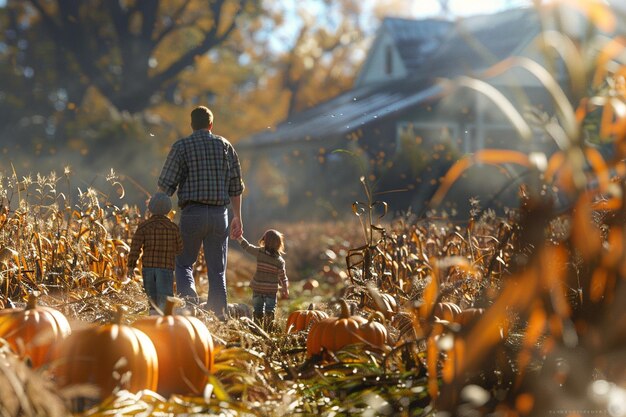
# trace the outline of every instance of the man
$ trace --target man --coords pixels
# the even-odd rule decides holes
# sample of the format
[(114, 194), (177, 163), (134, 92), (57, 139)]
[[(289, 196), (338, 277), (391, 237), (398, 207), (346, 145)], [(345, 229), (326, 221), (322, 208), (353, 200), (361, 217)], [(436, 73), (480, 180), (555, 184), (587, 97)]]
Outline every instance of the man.
[(183, 251), (176, 257), (175, 276), (178, 294), (197, 303), (197, 295), (193, 274), (193, 266), (197, 258), (202, 243), (208, 271), (209, 292), (206, 307), (214, 312), (221, 320), (225, 319), (227, 304), (226, 279), (225, 274), (227, 259), (229, 230), (228, 219), (228, 204), (232, 207), (233, 216), (230, 226), (230, 238), (237, 239), (243, 235), (243, 227), (241, 217), (241, 195), (244, 189), (239, 160), (236, 152), (228, 140), (212, 133), (213, 123), (213, 114), (206, 106), (195, 107), (191, 113), (192, 134), (175, 142), (168, 155), (158, 181), (159, 188), (170, 196), (177, 191), (179, 205), (181, 209), (180, 228), (183, 241)]

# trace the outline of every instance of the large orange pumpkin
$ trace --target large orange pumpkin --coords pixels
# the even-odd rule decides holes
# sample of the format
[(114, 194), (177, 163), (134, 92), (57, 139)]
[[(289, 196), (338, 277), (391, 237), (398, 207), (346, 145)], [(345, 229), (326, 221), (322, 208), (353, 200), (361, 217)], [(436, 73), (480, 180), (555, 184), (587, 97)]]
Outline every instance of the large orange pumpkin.
[(30, 294), (25, 308), (11, 308), (0, 311), (0, 337), (6, 340), (19, 357), (29, 360), (32, 366), (36, 368), (47, 362), (51, 346), (69, 335), (71, 331), (69, 322), (61, 312), (52, 308), (37, 305), (37, 294)]
[(174, 315), (174, 310), (176, 299), (168, 298), (163, 316), (152, 316), (143, 318), (136, 321), (133, 326), (147, 334), (154, 344), (159, 360), (159, 371), (157, 392), (165, 396), (173, 394), (198, 394), (202, 393), (207, 382), (209, 371), (213, 368), (214, 350), (212, 336), (204, 323), (192, 316)]
[(456, 315), (460, 314), (462, 310), (457, 304), (450, 302), (440, 302), (435, 305), (433, 311), (433, 315), (440, 319), (449, 321), (453, 322)]
[(309, 329), (312, 324), (329, 317), (327, 313), (323, 311), (315, 309), (315, 306), (312, 302), (306, 310), (297, 310), (292, 312), (288, 317), (286, 327), (288, 333), (292, 333)]
[(358, 343), (364, 343), (373, 348), (382, 349), (387, 342), (387, 331), (384, 325), (373, 320), (373, 316), (368, 320), (360, 316), (355, 315), (351, 315), (348, 305), (345, 300), (341, 300), (341, 313), (339, 317), (329, 317), (311, 325), (307, 339), (307, 355), (311, 356), (319, 354), (323, 351), (335, 352), (348, 345)]
[(98, 400), (103, 400), (118, 388), (135, 392), (145, 389), (156, 390), (158, 379), (158, 361), (155, 347), (147, 335), (138, 329), (122, 324), (122, 311), (119, 307), (112, 323), (92, 326), (76, 331), (53, 348), (53, 362), (51, 362), (51, 371), (59, 388), (82, 385), (90, 385), (99, 389)]

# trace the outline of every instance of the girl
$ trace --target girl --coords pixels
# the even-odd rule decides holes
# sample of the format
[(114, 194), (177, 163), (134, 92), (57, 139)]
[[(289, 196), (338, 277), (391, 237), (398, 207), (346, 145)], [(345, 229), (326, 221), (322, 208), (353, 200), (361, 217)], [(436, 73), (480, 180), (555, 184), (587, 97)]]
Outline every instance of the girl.
[(266, 231), (259, 241), (259, 246), (252, 245), (242, 236), (238, 241), (244, 250), (250, 254), (256, 257), (257, 261), (256, 271), (250, 282), (250, 286), (253, 292), (253, 299), (254, 317), (255, 321), (266, 329), (270, 326), (274, 319), (274, 315), (277, 299), (277, 294), (280, 285), (281, 295), (285, 298), (289, 297), (288, 283), (288, 279), (286, 275), (285, 262), (282, 256), (284, 253), (284, 239), (282, 233), (272, 229)]

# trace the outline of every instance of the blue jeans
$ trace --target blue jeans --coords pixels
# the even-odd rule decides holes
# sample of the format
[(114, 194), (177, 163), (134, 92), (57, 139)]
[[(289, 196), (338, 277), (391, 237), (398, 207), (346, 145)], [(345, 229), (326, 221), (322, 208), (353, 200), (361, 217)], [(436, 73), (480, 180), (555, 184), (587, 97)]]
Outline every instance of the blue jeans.
[(265, 314), (270, 314), (274, 313), (277, 301), (277, 298), (276, 294), (271, 295), (269, 294), (253, 293), (252, 301), (254, 312), (255, 317), (260, 317)]
[[(158, 307), (162, 311), (164, 310), (168, 296), (173, 296), (174, 271), (161, 268), (147, 268), (142, 268), (143, 283), (144, 289), (147, 295)], [(153, 310), (151, 306), (151, 311)]]
[(209, 289), (206, 308), (213, 311), (220, 319), (224, 319), (227, 308), (227, 297), (225, 272), (227, 260), (229, 227), (228, 222), (228, 211), (226, 206), (210, 206), (199, 204), (190, 204), (181, 211), (180, 227), (183, 243), (183, 250), (176, 258), (175, 274), (178, 294), (184, 298), (193, 302), (199, 302), (193, 275), (193, 266), (197, 259), (202, 244), (207, 268)]

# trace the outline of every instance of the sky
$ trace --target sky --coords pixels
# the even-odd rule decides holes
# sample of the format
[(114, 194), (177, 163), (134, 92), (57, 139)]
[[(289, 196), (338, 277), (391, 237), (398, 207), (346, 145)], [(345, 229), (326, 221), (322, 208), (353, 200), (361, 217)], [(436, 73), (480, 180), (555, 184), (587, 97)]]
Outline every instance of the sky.
[[(501, 10), (506, 7), (522, 4), (527, 4), (529, 1), (485, 0), (478, 1), (474, 0), (449, 0), (449, 9), (454, 15), (463, 16), (477, 14), (489, 13)], [(433, 0), (425, 1), (416, 1), (412, 11), (417, 16), (427, 16), (437, 14), (441, 12), (439, 1)]]
[[(450, 8), (453, 13), (461, 15), (468, 15), (482, 13), (487, 13), (499, 10), (504, 7), (509, 3), (512, 4), (519, 3), (519, 1), (495, 0), (483, 0), (479, 1), (473, 0), (450, 0)], [(435, 0), (421, 0), (415, 2), (414, 11), (416, 16), (431, 15), (436, 14), (440, 12), (439, 2)], [(0, 8), (6, 4), (6, 0), (0, 0)]]

